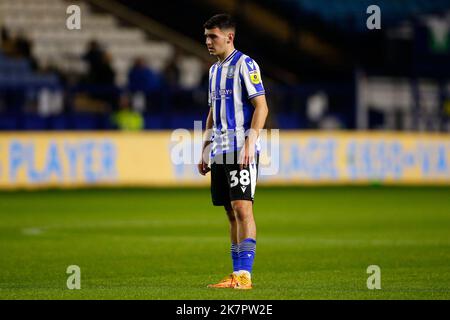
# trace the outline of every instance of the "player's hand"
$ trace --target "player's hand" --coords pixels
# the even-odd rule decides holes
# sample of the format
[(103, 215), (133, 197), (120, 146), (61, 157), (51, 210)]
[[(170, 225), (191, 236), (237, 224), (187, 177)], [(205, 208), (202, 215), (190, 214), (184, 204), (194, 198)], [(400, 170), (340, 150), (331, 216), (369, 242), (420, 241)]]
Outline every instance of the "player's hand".
[(244, 146), (241, 151), (240, 156), (240, 160), (239, 162), (241, 171), (244, 168), (248, 168), (250, 164), (254, 163), (255, 153), (255, 145), (254, 143), (250, 143), (248, 139), (246, 139)]
[(200, 174), (204, 176), (205, 175), (211, 170), (207, 163), (205, 163), (202, 159), (198, 165), (198, 170)]

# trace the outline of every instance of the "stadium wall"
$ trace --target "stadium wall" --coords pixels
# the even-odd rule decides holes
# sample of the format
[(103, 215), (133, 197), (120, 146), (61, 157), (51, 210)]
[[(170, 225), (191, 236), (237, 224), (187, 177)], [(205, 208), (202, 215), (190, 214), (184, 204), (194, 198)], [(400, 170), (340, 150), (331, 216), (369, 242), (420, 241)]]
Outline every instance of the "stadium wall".
[[(32, 132), (12, 132), (0, 134), (0, 189), (63, 187), (123, 186), (208, 186), (210, 177), (202, 177), (197, 173), (196, 162), (200, 156), (201, 134), (181, 129), (174, 132), (167, 131), (134, 133), (112, 132), (60, 132), (56, 133)], [(264, 135), (262, 140), (263, 150), (260, 159), (259, 181), (261, 185), (370, 184), (374, 183), (407, 185), (411, 184), (450, 185), (450, 136), (442, 134), (396, 133), (286, 131)]]

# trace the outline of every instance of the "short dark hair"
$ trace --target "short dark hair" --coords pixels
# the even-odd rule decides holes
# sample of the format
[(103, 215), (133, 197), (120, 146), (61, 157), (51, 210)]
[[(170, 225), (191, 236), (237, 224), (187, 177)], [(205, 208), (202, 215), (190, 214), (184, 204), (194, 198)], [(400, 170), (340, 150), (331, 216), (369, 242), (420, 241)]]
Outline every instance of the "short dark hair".
[(222, 30), (223, 29), (231, 29), (235, 30), (236, 28), (236, 23), (234, 19), (231, 15), (227, 14), (217, 14), (213, 16), (209, 19), (209, 20), (205, 22), (203, 26), (205, 29), (209, 29), (218, 28)]

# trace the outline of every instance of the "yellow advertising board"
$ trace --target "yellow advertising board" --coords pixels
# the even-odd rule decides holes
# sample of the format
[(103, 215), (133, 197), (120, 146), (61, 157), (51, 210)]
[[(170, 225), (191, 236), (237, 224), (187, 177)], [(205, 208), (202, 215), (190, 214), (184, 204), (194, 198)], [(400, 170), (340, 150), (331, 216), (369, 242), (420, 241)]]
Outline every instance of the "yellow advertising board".
[[(185, 129), (175, 134), (169, 131), (132, 133), (114, 132), (13, 132), (0, 134), (0, 188), (70, 187), (89, 186), (158, 186), (209, 185), (209, 177), (200, 176), (197, 172), (196, 163), (200, 156), (201, 137)], [(439, 184), (450, 185), (450, 134), (343, 132), (288, 131), (263, 136), (259, 175), (260, 184), (273, 185), (330, 184), (366, 184), (370, 183), (395, 184)]]
[(267, 177), (262, 176), (260, 180), (275, 184), (369, 184), (373, 183), (390, 184), (445, 184), (450, 185), (450, 135), (439, 134), (369, 132), (349, 132), (290, 132), (280, 133), (279, 146), (280, 153), (279, 160), (279, 170), (277, 174)]

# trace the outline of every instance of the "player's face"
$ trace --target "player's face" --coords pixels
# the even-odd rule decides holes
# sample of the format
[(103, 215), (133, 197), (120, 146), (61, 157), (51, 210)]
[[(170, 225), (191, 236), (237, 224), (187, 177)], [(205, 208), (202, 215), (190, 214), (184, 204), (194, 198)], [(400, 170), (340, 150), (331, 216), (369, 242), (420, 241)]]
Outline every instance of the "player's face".
[(218, 28), (214, 28), (212, 29), (205, 29), (205, 43), (207, 47), (210, 54), (215, 56), (222, 55), (226, 52), (228, 45), (230, 45), (232, 38), (229, 31), (227, 32), (222, 30)]

